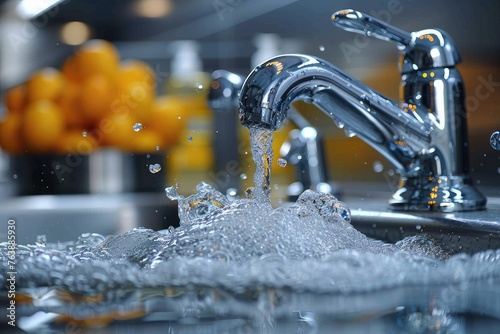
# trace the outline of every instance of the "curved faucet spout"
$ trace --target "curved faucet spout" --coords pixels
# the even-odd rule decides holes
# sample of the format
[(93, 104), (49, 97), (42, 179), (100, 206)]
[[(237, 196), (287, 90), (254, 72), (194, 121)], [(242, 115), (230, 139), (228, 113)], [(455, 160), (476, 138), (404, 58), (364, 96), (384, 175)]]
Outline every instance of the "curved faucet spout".
[[(247, 127), (258, 127), (277, 130), (287, 116), (287, 110), (294, 101), (301, 100), (315, 104), (349, 135), (356, 135), (380, 152), (395, 165), (401, 174), (399, 188), (389, 202), (393, 209), (410, 210), (465, 211), (485, 208), (486, 200), (475, 187), (468, 173), (466, 123), (455, 121), (465, 119), (463, 107), (463, 86), (457, 70), (453, 68), (431, 69), (434, 82), (430, 82), (426, 73), (404, 74), (406, 79), (404, 89), (406, 96), (404, 103), (398, 104), (386, 98), (324, 60), (312, 56), (293, 54), (274, 57), (256, 67), (250, 74), (243, 85), (239, 99), (240, 122)], [(412, 76), (423, 76), (417, 79)]]
[(355, 134), (386, 156), (401, 171), (409, 171), (417, 153), (430, 148), (430, 123), (413, 116), (416, 111), (397, 104), (377, 93), (362, 83), (322, 59), (305, 55), (283, 55), (271, 59), (257, 67), (247, 78), (240, 95), (239, 113), (242, 124), (248, 127), (256, 126), (277, 130), (282, 122), (287, 116), (287, 110), (292, 102), (299, 100), (313, 103), (334, 120), (337, 125), (353, 135)]

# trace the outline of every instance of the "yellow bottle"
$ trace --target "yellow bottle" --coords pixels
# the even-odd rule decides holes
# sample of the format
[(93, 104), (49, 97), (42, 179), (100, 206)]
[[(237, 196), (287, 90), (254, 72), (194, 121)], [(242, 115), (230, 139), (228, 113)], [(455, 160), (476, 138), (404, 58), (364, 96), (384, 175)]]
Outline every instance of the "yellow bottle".
[(184, 100), (183, 106), (187, 109), (181, 113), (186, 116), (185, 125), (180, 137), (179, 144), (172, 148), (167, 155), (168, 177), (168, 183), (172, 185), (179, 185), (178, 194), (188, 195), (196, 192), (196, 185), (202, 181), (208, 182), (208, 174), (213, 165), (213, 152), (212, 148), (213, 126), (212, 114), (207, 104), (208, 89), (211, 79), (209, 74), (202, 72), (202, 63), (198, 53), (198, 44), (193, 41), (182, 41), (178, 43), (176, 53), (172, 60), (170, 77), (166, 84), (166, 94)]

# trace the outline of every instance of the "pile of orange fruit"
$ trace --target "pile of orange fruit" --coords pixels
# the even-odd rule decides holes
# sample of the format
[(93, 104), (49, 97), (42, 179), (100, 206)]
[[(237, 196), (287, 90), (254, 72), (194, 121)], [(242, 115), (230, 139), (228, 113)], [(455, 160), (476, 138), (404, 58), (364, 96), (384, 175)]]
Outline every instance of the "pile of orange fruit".
[(44, 68), (33, 74), (24, 84), (8, 90), (5, 95), (6, 114), (0, 124), (0, 145), (3, 150), (11, 154), (23, 154), (72, 153), (87, 154), (101, 147), (114, 147), (129, 152), (146, 153), (165, 149), (177, 143), (185, 121), (186, 101), (172, 96), (156, 96), (156, 90), (161, 80), (156, 78), (154, 71), (144, 62), (137, 60), (121, 61), (119, 53), (111, 43), (101, 40), (94, 40), (86, 43), (66, 60), (60, 69)]

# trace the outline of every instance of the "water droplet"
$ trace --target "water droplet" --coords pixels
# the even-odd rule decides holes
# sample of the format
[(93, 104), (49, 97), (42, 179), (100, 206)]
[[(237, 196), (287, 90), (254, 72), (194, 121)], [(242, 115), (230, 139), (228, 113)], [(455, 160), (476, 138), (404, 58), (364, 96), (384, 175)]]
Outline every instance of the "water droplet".
[(248, 178), (246, 174), (245, 173), (241, 173), (243, 174), (240, 174), (240, 179), (245, 180)]
[(379, 161), (374, 161), (372, 166), (375, 173), (379, 173), (383, 171), (384, 167), (382, 163)]
[[(13, 179), (18, 179), (18, 175), (17, 174), (13, 174)], [(55, 166), (60, 168), (60, 166), (58, 165)]]
[(490, 144), (494, 150), (500, 150), (500, 131), (494, 131), (490, 138)]
[(324, 50), (325, 52), (325, 47), (322, 45), (320, 45), (319, 48), (319, 50), (323, 52)]
[(155, 150), (156, 148), (156, 151), (158, 151), (160, 150), (160, 146), (156, 146)]
[(161, 168), (160, 164), (152, 164), (150, 165), (149, 166), (149, 171), (154, 174), (155, 173), (159, 172), (161, 169)]
[(277, 190), (279, 189), (279, 185), (278, 184), (274, 184), (274, 189)]
[(416, 225), (416, 230), (421, 230), (421, 225)]
[(178, 116), (179, 121), (181, 118), (181, 116)]
[(287, 160), (283, 158), (279, 158), (278, 160), (277, 158), (277, 162), (280, 167), (286, 167), (287, 163)]
[(85, 131), (83, 131), (82, 134), (83, 137), (87, 137), (87, 132)]
[(194, 137), (190, 136), (188, 138), (188, 142), (192, 142), (193, 138)]
[(344, 133), (345, 133), (347, 137), (351, 138), (357, 135), (356, 134), (352, 129), (351, 129), (347, 127), (344, 127)]
[(235, 188), (228, 188), (226, 191), (226, 197), (230, 200), (236, 200), (238, 199), (237, 194), (237, 189)]
[(140, 131), (140, 129), (141, 131), (143, 127), (142, 123), (135, 123), (133, 126), (133, 130), (136, 132)]

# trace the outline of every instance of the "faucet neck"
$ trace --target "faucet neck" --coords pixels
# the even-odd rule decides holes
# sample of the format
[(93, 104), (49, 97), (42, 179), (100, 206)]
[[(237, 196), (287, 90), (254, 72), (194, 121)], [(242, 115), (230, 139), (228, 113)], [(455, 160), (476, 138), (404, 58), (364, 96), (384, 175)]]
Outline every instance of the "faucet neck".
[[(403, 89), (406, 102), (400, 105), (386, 98), (324, 60), (307, 55), (282, 55), (271, 59), (256, 67), (247, 78), (240, 94), (239, 114), (241, 123), (248, 127), (258, 127), (277, 130), (286, 118), (290, 104), (299, 100), (315, 104), (338, 125), (352, 134), (356, 134), (390, 160), (402, 174), (401, 187), (390, 202), (394, 208), (412, 210), (419, 209), (449, 211), (472, 210), (483, 208), (486, 200), (474, 187), (468, 174), (466, 123), (456, 124), (465, 120), (465, 110), (463, 106), (463, 85), (456, 69), (439, 69), (444, 74), (432, 83), (422, 80), (432, 76), (429, 72), (426, 77), (421, 70), (404, 75)], [(441, 194), (441, 200), (433, 202), (434, 192)]]
[(337, 125), (358, 136), (387, 157), (398, 169), (405, 170), (418, 152), (429, 147), (430, 139), (429, 125), (426, 119), (419, 119), (401, 109), (399, 105), (379, 94), (344, 72), (320, 58), (304, 55), (283, 55), (271, 59), (255, 68), (247, 78), (240, 94), (240, 122), (247, 127), (257, 126), (277, 130), (287, 116), (287, 110), (294, 101), (301, 100), (313, 103), (327, 114)]

